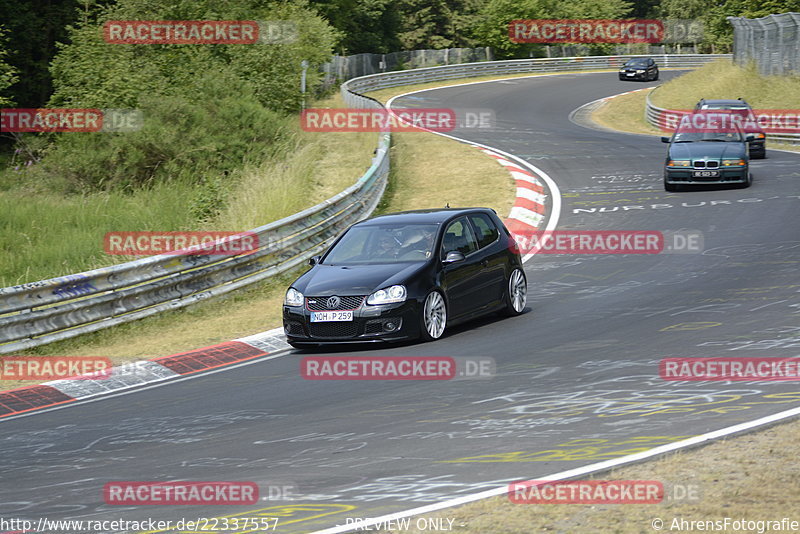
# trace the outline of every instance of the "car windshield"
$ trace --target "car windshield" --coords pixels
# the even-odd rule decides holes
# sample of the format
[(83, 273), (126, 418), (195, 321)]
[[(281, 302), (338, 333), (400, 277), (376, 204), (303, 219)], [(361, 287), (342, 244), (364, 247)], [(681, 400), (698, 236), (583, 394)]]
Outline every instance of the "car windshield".
[(741, 135), (735, 131), (712, 131), (708, 132), (688, 131), (680, 131), (675, 134), (673, 141), (677, 143), (686, 142), (699, 142), (703, 141), (712, 142), (742, 142)]
[(322, 263), (328, 265), (350, 265), (426, 261), (433, 253), (437, 228), (437, 224), (410, 224), (372, 225), (352, 226), (327, 254)]
[(626, 63), (625, 62), (625, 66), (630, 67), (636, 67), (641, 68), (646, 67), (648, 63), (647, 60), (631, 60)]

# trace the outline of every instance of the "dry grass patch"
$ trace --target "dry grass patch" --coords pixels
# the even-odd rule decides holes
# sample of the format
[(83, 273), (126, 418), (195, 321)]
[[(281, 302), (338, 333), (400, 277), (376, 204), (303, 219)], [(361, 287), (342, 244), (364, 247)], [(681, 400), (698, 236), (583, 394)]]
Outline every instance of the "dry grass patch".
[[(670, 109), (692, 109), (701, 98), (744, 98), (754, 109), (800, 109), (800, 77), (760, 76), (754, 67), (743, 68), (724, 60), (718, 60), (670, 81), (651, 91), (641, 91), (612, 98), (592, 113), (591, 119), (601, 126), (625, 132), (654, 135), (667, 135), (646, 122), (644, 116), (647, 95), (651, 94), (653, 105)], [(774, 142), (767, 138), (767, 148), (800, 151), (800, 146)]]
[[(800, 522), (800, 517), (791, 515), (797, 508), (797, 498), (800, 493), (800, 468), (796, 461), (796, 445), (800, 430), (800, 421), (796, 420), (757, 432), (723, 440), (701, 448), (669, 455), (657, 460), (619, 469), (593, 477), (602, 480), (648, 480), (661, 481), (667, 489), (680, 485), (684, 489), (693, 489), (697, 498), (679, 500), (667, 499), (658, 504), (599, 505), (561, 504), (513, 504), (506, 496), (483, 500), (419, 517), (454, 519), (453, 531), (462, 534), (526, 534), (538, 532), (639, 534), (657, 532), (652, 526), (654, 518), (664, 521), (663, 531), (669, 531), (675, 518), (691, 521), (737, 519), (756, 520), (780, 520), (786, 516)], [(426, 531), (413, 528), (401, 531), (406, 534), (418, 534)], [(695, 532), (702, 530), (683, 527), (680, 531)], [(552, 471), (559, 471), (555, 464)]]

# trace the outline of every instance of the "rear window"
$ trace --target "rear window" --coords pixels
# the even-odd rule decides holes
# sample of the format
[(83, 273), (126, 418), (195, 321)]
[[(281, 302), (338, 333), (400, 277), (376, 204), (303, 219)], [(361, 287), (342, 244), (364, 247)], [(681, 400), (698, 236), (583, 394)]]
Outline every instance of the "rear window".
[(469, 218), (476, 230), (476, 238), (478, 243), (478, 247), (482, 248), (491, 244), (498, 238), (499, 233), (494, 223), (488, 215), (484, 214), (474, 214), (469, 216)]

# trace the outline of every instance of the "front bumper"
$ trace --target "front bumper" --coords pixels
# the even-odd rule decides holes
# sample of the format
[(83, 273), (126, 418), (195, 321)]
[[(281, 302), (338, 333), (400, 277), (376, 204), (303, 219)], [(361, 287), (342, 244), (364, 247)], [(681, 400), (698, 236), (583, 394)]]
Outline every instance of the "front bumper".
[(764, 138), (751, 141), (748, 143), (749, 153), (752, 156), (760, 156), (766, 154), (765, 142)]
[(664, 177), (665, 183), (678, 185), (680, 184), (693, 185), (716, 184), (737, 184), (746, 183), (748, 178), (748, 165), (743, 166), (729, 167), (721, 167), (715, 170), (719, 170), (719, 176), (715, 177), (696, 177), (692, 175), (693, 172), (704, 169), (681, 168), (665, 167), (664, 172)]
[(288, 341), (295, 344), (318, 344), (385, 341), (400, 341), (419, 337), (419, 318), (416, 301), (412, 299), (400, 303), (373, 306), (364, 304), (353, 312), (353, 320), (341, 322), (310, 322), (311, 312), (305, 307), (297, 307), (283, 306), (283, 318), (284, 332)]
[(633, 73), (633, 75), (628, 77), (628, 73), (619, 72), (619, 79), (622, 80), (645, 80), (647, 76), (647, 73)]

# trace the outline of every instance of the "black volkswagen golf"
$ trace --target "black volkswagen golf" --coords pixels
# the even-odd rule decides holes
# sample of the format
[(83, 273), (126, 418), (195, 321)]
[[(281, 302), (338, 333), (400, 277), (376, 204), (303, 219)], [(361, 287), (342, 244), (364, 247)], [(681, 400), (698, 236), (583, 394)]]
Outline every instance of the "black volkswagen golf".
[(508, 315), (520, 315), (526, 305), (527, 283), (519, 251), (512, 236), (493, 210), (485, 208), (410, 211), (380, 216), (354, 224), (343, 233), (322, 256), (311, 257), (312, 268), (297, 279), (286, 292), (283, 308), (283, 324), (288, 343), (296, 347), (328, 343), (345, 343), (367, 341), (396, 341), (410, 339), (436, 340), (442, 336), (446, 327), (486, 314), (501, 311)]

